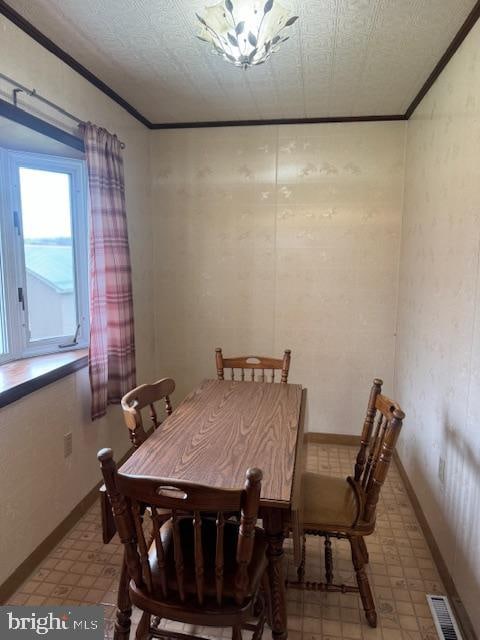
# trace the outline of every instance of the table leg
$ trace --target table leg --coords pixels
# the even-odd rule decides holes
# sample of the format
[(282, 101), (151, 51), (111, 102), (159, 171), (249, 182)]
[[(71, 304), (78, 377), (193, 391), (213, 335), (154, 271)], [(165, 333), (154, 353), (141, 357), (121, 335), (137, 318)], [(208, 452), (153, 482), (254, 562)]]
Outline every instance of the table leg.
[(288, 636), (287, 627), (287, 618), (285, 584), (284, 551), (283, 547), (285, 536), (285, 526), (283, 520), (282, 510), (272, 509), (265, 514), (263, 519), (267, 538), (267, 557), (269, 562), (268, 571), (268, 575), (270, 586), (272, 618), (270, 622), (272, 630), (272, 636), (274, 640), (286, 640)]
[(128, 640), (130, 633), (132, 607), (129, 595), (129, 581), (130, 581), (127, 569), (126, 561), (124, 555), (122, 562), (122, 567), (118, 591), (116, 618), (114, 634), (114, 640)]

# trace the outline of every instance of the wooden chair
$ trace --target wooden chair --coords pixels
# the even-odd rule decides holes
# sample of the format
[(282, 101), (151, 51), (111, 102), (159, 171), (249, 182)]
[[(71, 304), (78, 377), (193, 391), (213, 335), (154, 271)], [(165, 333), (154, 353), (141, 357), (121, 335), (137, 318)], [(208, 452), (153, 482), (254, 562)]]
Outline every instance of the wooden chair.
[[(303, 532), (302, 547), (302, 560), (297, 572), (298, 582), (289, 583), (290, 586), (323, 591), (359, 592), (368, 623), (374, 628), (378, 622), (373, 597), (365, 569), (369, 559), (364, 537), (374, 532), (377, 505), (381, 488), (385, 480), (405, 415), (398, 405), (381, 393), (382, 381), (375, 378), (370, 394), (367, 412), (363, 428), (360, 447), (356, 460), (353, 477), (344, 479), (306, 472), (302, 479), (302, 508), (301, 519)], [(331, 537), (349, 540), (353, 564), (356, 575), (357, 586), (334, 584)], [(305, 562), (305, 535), (317, 535), (325, 538), (325, 567), (326, 583), (304, 581)]]
[[(231, 380), (235, 380), (235, 370), (239, 371), (239, 380), (243, 381), (246, 380), (246, 371), (250, 371), (248, 379), (250, 381), (266, 382), (266, 375), (265, 371), (270, 372), (268, 382), (275, 383), (275, 371), (281, 371), (281, 382), (287, 384), (290, 365), (291, 355), (291, 350), (285, 350), (283, 358), (279, 359), (261, 356), (245, 356), (239, 357), (223, 358), (222, 350), (219, 346), (216, 350), (216, 358), (217, 378), (224, 381), (224, 368), (231, 369)], [(261, 370), (260, 375), (255, 375), (257, 370)]]
[[(136, 450), (148, 437), (143, 425), (141, 410), (148, 405), (150, 419), (155, 430), (161, 423), (158, 418), (154, 403), (164, 399), (166, 415), (170, 415), (172, 411), (170, 396), (175, 389), (174, 379), (164, 378), (152, 384), (144, 384), (137, 387), (126, 394), (121, 401), (125, 423), (129, 430), (130, 440)], [(100, 489), (100, 499), (103, 539), (104, 544), (108, 544), (116, 532), (115, 522), (112, 515), (111, 505), (107, 494), (105, 484)]]
[(124, 395), (121, 402), (125, 422), (130, 434), (131, 442), (136, 450), (148, 437), (143, 425), (142, 415), (141, 410), (148, 406), (149, 408), (149, 416), (154, 430), (161, 424), (155, 408), (155, 403), (164, 400), (166, 414), (169, 415), (173, 412), (169, 396), (175, 391), (175, 383), (173, 379), (169, 378), (164, 378), (152, 384), (142, 384)]
[[(260, 588), (262, 581), (266, 586), (266, 541), (264, 531), (256, 527), (261, 489), (262, 472), (255, 468), (247, 470), (244, 490), (226, 490), (168, 479), (134, 476), (118, 473), (111, 449), (102, 449), (98, 455), (120, 538), (124, 545), (127, 580), (121, 580), (120, 590), (128, 584), (129, 600), (144, 612), (136, 634), (137, 640), (153, 636), (191, 637), (182, 634), (157, 630), (159, 619), (163, 618), (193, 625), (225, 627), (232, 626), (232, 640), (241, 640), (241, 628), (254, 629), (253, 640), (261, 639), (266, 615), (265, 597)], [(130, 609), (126, 605), (117, 615), (116, 637), (128, 638)], [(152, 538), (147, 540), (142, 521), (142, 505), (149, 505), (153, 528)], [(240, 512), (240, 524), (227, 520), (231, 512)], [(257, 618), (257, 625), (246, 624), (251, 618)], [(151, 616), (156, 616), (156, 625), (151, 625)]]

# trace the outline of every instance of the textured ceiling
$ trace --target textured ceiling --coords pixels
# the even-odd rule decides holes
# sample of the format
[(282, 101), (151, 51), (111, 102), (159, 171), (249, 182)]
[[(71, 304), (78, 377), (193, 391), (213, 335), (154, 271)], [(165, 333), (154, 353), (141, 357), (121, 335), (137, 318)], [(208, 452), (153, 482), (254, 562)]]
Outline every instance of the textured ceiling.
[(381, 115), (404, 113), (475, 4), (475, 0), (282, 0), (282, 4), (301, 17), (291, 29), (290, 40), (264, 65), (246, 71), (233, 67), (211, 53), (208, 46), (195, 38), (198, 28), (195, 13), (215, 1), (182, 0), (8, 0), (10, 5), (46, 35), (106, 83), (152, 122), (163, 123), (203, 121)]

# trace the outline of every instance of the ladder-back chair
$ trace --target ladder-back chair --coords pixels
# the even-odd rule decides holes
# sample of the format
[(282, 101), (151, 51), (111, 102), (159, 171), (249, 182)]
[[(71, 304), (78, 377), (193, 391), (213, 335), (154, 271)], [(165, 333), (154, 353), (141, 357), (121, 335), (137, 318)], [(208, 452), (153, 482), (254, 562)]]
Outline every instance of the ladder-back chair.
[[(118, 472), (111, 449), (102, 449), (98, 455), (120, 538), (124, 545), (126, 568), (129, 579), (128, 591), (131, 602), (144, 612), (137, 633), (137, 640), (142, 640), (150, 635), (161, 637), (169, 632), (157, 629), (160, 618), (201, 626), (232, 627), (232, 640), (241, 640), (241, 627), (254, 629), (254, 640), (260, 640), (266, 616), (266, 604), (261, 584), (266, 581), (266, 541), (264, 531), (256, 527), (260, 499), (262, 472), (257, 468), (248, 469), (244, 489), (229, 490), (169, 479), (126, 475)], [(148, 505), (153, 527), (151, 537), (146, 536), (142, 514), (144, 505)], [(124, 610), (117, 619), (117, 630), (128, 637), (129, 621)], [(232, 512), (239, 513), (239, 524), (228, 519)], [(257, 618), (257, 624), (244, 626), (253, 618)], [(151, 625), (151, 616), (156, 617), (156, 624)], [(175, 632), (175, 637), (190, 637)]]
[[(405, 415), (398, 404), (381, 394), (382, 380), (375, 379), (370, 393), (367, 412), (362, 432), (360, 448), (355, 462), (354, 475), (345, 479), (307, 472), (303, 474), (302, 485), (302, 560), (297, 572), (299, 582), (291, 582), (291, 586), (322, 591), (359, 592), (368, 622), (374, 628), (378, 622), (373, 597), (364, 565), (368, 564), (368, 553), (364, 538), (374, 532), (377, 506), (381, 489), (386, 478)], [(349, 540), (353, 564), (356, 575), (357, 587), (333, 583), (332, 537)], [(317, 535), (325, 538), (325, 568), (326, 582), (305, 582), (305, 535)]]
[(237, 379), (242, 381), (275, 382), (275, 375), (276, 371), (280, 371), (280, 382), (287, 384), (291, 358), (291, 350), (285, 350), (282, 358), (276, 359), (271, 357), (259, 356), (245, 356), (225, 358), (223, 356), (222, 350), (219, 346), (215, 351), (216, 360), (217, 378), (224, 381), (224, 369), (230, 369), (230, 379), (233, 380)]
[(173, 379), (169, 378), (165, 378), (151, 384), (142, 384), (124, 395), (121, 401), (125, 423), (129, 431), (131, 441), (135, 449), (139, 447), (148, 437), (143, 424), (142, 413), (142, 409), (148, 406), (150, 420), (154, 430), (161, 424), (155, 407), (155, 403), (164, 400), (165, 413), (168, 417), (172, 412), (172, 408), (170, 396), (175, 390), (175, 383)]

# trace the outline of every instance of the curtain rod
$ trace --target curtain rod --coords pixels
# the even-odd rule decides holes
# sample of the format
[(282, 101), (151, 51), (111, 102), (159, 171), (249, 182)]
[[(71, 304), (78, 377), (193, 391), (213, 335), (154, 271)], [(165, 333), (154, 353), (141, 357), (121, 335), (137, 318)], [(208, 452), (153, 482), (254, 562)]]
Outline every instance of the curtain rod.
[[(14, 86), (13, 95), (13, 100), (14, 106), (17, 106), (17, 96), (18, 92), (23, 92), (29, 96), (33, 97), (74, 121), (80, 126), (86, 124), (84, 121), (67, 111), (61, 107), (40, 95), (38, 93), (35, 89), (30, 89), (21, 84), (2, 73), (0, 73), (0, 78)], [(120, 142), (121, 148), (124, 149), (126, 145), (122, 142)]]

